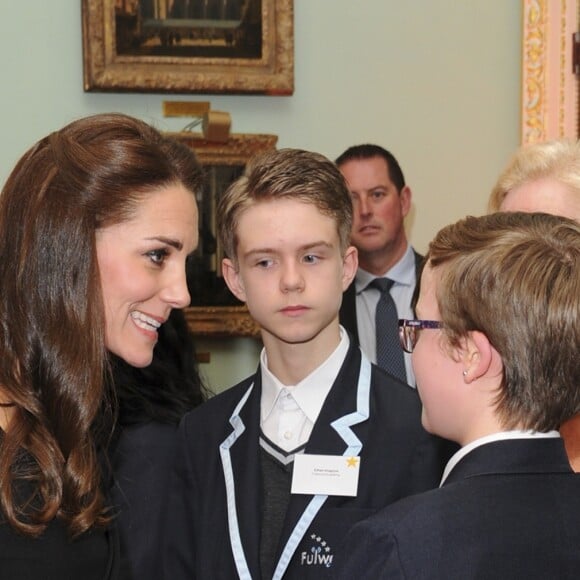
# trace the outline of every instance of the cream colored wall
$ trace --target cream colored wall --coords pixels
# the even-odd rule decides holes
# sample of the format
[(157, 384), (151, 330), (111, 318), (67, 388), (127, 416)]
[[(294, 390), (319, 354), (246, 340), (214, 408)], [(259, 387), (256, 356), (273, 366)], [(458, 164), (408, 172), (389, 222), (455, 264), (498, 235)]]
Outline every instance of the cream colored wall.
[[(162, 100), (210, 100), (212, 109), (230, 111), (235, 133), (273, 133), (279, 135), (279, 146), (316, 150), (334, 159), (347, 145), (374, 141), (392, 150), (399, 159), (414, 193), (415, 208), (409, 224), (412, 242), (422, 252), (435, 232), (442, 226), (465, 215), (484, 213), (487, 195), (499, 171), (518, 144), (521, 49), (521, 9), (520, 0), (409, 0), (295, 0), (295, 91), (292, 97), (132, 94), (89, 94), (82, 91), (82, 51), (80, 3), (69, 0), (35, 0), (24, 2), (4, 0), (0, 5), (0, 21), (4, 24), (0, 42), (2, 85), (0, 96), (0, 126), (4, 137), (0, 142), (0, 180), (3, 184), (14, 162), (34, 141), (77, 117), (98, 112), (121, 111), (147, 120), (163, 130), (178, 131), (184, 124), (183, 119), (163, 119)], [(244, 377), (255, 367), (260, 344), (237, 338), (230, 341), (199, 341), (200, 350), (212, 349), (212, 362), (202, 368), (213, 389), (223, 388)]]

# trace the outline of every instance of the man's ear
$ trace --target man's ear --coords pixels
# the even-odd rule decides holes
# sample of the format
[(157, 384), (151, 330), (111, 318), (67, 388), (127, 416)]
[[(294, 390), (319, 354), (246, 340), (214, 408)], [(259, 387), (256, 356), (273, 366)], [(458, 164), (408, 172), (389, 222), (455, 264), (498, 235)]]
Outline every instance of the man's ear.
[(349, 246), (346, 251), (343, 260), (343, 277), (342, 281), (343, 291), (345, 291), (351, 283), (354, 278), (358, 268), (358, 253), (357, 249), (353, 246)]
[(403, 217), (407, 216), (411, 208), (412, 198), (412, 192), (409, 186), (404, 186), (400, 193), (400, 200), (402, 213)]
[(222, 261), (222, 274), (227, 285), (230, 290), (235, 297), (242, 302), (246, 302), (246, 296), (244, 286), (240, 274), (239, 269), (234, 262), (228, 258), (224, 258)]

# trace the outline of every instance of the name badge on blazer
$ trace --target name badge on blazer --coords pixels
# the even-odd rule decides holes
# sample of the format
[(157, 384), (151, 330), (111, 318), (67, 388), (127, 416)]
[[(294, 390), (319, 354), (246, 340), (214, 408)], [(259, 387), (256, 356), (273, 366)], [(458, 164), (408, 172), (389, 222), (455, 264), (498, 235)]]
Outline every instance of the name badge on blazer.
[(356, 496), (357, 492), (361, 458), (357, 456), (346, 456), (303, 454), (297, 454), (294, 458), (294, 462), (291, 493), (297, 494), (341, 496)]

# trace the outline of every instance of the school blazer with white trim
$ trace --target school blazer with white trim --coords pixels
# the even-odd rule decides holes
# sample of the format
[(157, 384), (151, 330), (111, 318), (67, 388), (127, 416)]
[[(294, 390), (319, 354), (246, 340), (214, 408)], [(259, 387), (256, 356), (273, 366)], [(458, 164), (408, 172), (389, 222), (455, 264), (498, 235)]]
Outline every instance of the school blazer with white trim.
[[(421, 406), (416, 391), (368, 362), (351, 340), (349, 351), (321, 411), (305, 451), (311, 454), (341, 455), (353, 453), (361, 457), (357, 497), (293, 495), (290, 500), (280, 541), (278, 569), (274, 577), (299, 578), (319, 577), (331, 567), (334, 554), (344, 536), (353, 524), (396, 500), (438, 486), (445, 463), (453, 450), (446, 441), (427, 434), (420, 424)], [(185, 416), (180, 426), (180, 442), (170, 490), (162, 561), (164, 578), (175, 580), (196, 578), (209, 579), (260, 578), (260, 536), (262, 484), (259, 447), (261, 375), (259, 367), (256, 374), (211, 399)], [(358, 379), (368, 371), (366, 388)]]

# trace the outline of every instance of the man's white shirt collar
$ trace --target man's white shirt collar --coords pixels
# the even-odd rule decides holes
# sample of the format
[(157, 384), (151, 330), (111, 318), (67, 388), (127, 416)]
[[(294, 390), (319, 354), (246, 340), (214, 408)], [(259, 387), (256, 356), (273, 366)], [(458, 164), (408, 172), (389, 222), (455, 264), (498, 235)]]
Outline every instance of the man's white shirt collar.
[[(411, 245), (407, 244), (406, 251), (398, 262), (389, 270), (382, 275), (392, 280), (397, 284), (408, 286), (415, 285), (416, 277), (415, 255)], [(355, 277), (355, 288), (357, 294), (363, 291), (377, 276), (359, 267)]]

